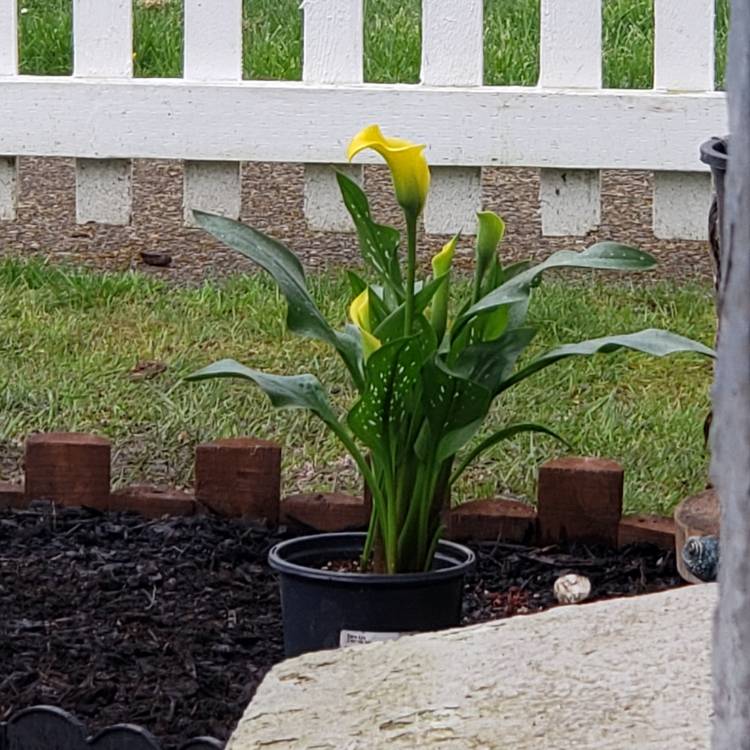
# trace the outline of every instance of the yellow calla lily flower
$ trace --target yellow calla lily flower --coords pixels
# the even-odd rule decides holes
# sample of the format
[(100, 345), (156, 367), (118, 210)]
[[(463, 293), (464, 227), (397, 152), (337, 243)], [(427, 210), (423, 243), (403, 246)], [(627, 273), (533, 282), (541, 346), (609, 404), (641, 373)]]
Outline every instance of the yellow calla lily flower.
[(425, 204), (430, 184), (430, 172), (423, 153), (425, 146), (403, 139), (384, 136), (378, 125), (373, 124), (364, 128), (352, 140), (347, 149), (347, 157), (349, 161), (362, 150), (370, 148), (380, 154), (385, 160), (391, 172), (397, 200), (402, 207), (416, 216), (420, 214)]
[(349, 309), (349, 315), (351, 320), (359, 329), (362, 337), (363, 351), (366, 358), (381, 346), (381, 342), (371, 332), (371, 325), (369, 305), (369, 289), (364, 289), (351, 303)]

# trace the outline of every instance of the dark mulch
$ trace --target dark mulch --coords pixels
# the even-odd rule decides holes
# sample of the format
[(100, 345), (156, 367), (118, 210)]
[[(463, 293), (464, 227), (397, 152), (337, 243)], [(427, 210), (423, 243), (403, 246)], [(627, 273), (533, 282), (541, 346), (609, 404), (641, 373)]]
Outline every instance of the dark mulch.
[(684, 585), (676, 570), (674, 554), (649, 545), (630, 545), (619, 550), (575, 544), (566, 547), (532, 548), (518, 545), (497, 543), (473, 545), (478, 557), (477, 573), (468, 584), (464, 604), (464, 623), (469, 624), (521, 614), (528, 614), (545, 610), (557, 605), (553, 592), (553, 586), (556, 578), (567, 573), (575, 573), (588, 577), (592, 585), (592, 590), (587, 602), (610, 598), (652, 593)]
[[(283, 656), (279, 603), (275, 580), (265, 564), (267, 550), (280, 536), (246, 524), (205, 516), (147, 521), (133, 514), (102, 514), (94, 511), (36, 506), (28, 511), (0, 511), (0, 721), (22, 707), (43, 703), (57, 705), (78, 715), (93, 729), (124, 721), (143, 725), (161, 738), (166, 749), (198, 734), (227, 738), (266, 671)], [(594, 598), (645, 593), (679, 585), (672, 555), (647, 546), (615, 552), (582, 548), (536, 550), (516, 545), (478, 545), (479, 570), (468, 583), (464, 622), (473, 623), (519, 613), (538, 611), (553, 606), (552, 585), (558, 574), (574, 571), (591, 577)]]

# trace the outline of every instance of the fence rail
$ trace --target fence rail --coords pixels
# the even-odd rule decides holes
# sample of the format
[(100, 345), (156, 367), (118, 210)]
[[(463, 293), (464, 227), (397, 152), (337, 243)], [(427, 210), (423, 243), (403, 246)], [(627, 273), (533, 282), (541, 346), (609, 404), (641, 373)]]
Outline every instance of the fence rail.
[[(106, 728), (90, 736), (82, 723), (70, 714), (57, 707), (45, 706), (36, 706), (17, 712), (6, 722), (0, 722), (0, 750), (161, 750), (161, 745), (153, 735), (143, 728), (128, 724), (122, 724)], [(181, 745), (179, 750), (222, 750), (224, 743), (212, 738), (203, 737), (190, 740)]]
[[(660, 238), (703, 239), (710, 178), (697, 157), (698, 145), (710, 135), (726, 133), (725, 98), (714, 87), (714, 0), (654, 0), (654, 90), (602, 90), (602, 0), (541, 0), (540, 79), (536, 87), (483, 86), (483, 0), (422, 0), (422, 83), (392, 85), (363, 83), (363, 0), (304, 0), (304, 72), (301, 82), (242, 81), (242, 0), (184, 0), (184, 79), (132, 79), (132, 9), (130, 0), (73, 0), (74, 70), (72, 77), (18, 76), (16, 0), (0, 0), (0, 101), (4, 101), (0, 145), (0, 221), (14, 218), (16, 201), (15, 157), (29, 155), (77, 157), (77, 220), (127, 225), (131, 214), (131, 158), (185, 159), (185, 221), (194, 207), (237, 217), (240, 209), (240, 160), (306, 163), (305, 211), (313, 229), (341, 229), (349, 226), (340, 206), (329, 164), (341, 164), (347, 139), (366, 123), (378, 121), (386, 131), (427, 142), (434, 187), (424, 220), (428, 232), (449, 233), (472, 224), (466, 218), (482, 204), (480, 168), (490, 166), (541, 167), (540, 203), (544, 235), (583, 235), (600, 223), (599, 170), (611, 168), (654, 171), (654, 232)], [(347, 167), (356, 178), (362, 167)]]

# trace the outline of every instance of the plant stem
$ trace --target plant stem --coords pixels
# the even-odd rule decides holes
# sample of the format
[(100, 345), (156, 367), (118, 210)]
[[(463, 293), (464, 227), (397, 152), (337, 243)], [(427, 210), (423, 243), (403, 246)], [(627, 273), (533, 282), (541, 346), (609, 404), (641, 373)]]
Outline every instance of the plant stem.
[(477, 262), (473, 279), (471, 305), (476, 304), (481, 297), (481, 288), (482, 278), (483, 274), (480, 268), (480, 264)]
[(412, 332), (414, 313), (414, 294), (416, 267), (416, 246), (417, 224), (417, 216), (415, 212), (411, 211), (405, 211), (407, 227), (407, 240), (408, 244), (407, 267), (406, 295), (405, 300), (405, 320), (404, 335), (409, 336)]

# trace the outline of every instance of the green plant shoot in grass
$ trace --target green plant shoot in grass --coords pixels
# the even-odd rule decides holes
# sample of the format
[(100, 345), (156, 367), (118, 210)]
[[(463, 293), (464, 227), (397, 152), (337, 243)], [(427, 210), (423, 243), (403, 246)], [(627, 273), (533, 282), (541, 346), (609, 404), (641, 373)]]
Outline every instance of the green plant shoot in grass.
[(430, 175), (421, 144), (384, 136), (375, 124), (361, 131), (348, 147), (349, 160), (366, 148), (381, 154), (391, 171), (396, 197), (406, 219), (406, 261), (402, 259), (400, 231), (373, 221), (365, 192), (342, 173), (337, 174), (339, 187), (358, 234), (361, 256), (374, 281), (349, 273), (353, 301), (349, 308), (350, 324), (335, 332), (316, 306), (307, 289), (302, 265), (291, 251), (273, 239), (236, 221), (196, 211), (197, 222), (221, 241), (252, 259), (272, 275), (288, 302), (287, 326), (298, 334), (326, 342), (339, 353), (359, 395), (343, 421), (335, 412), (322, 385), (312, 374), (288, 375), (268, 374), (225, 359), (189, 376), (193, 380), (222, 377), (244, 378), (257, 384), (278, 408), (308, 408), (332, 430), (353, 457), (372, 493), (373, 508), (361, 565), (393, 573), (429, 570), (442, 531), (441, 516), (453, 485), (473, 460), (500, 442), (524, 431), (559, 437), (545, 426), (526, 421), (503, 424), (482, 439), (475, 439), (497, 397), (553, 363), (569, 357), (628, 348), (657, 356), (692, 351), (712, 357), (713, 351), (702, 344), (664, 330), (650, 329), (559, 346), (516, 368), (517, 361), (537, 332), (526, 321), (531, 295), (546, 269), (578, 268), (631, 271), (649, 269), (656, 263), (649, 254), (612, 242), (600, 242), (580, 252), (558, 251), (536, 267), (525, 261), (505, 267), (497, 252), (505, 229), (503, 221), (492, 212), (479, 212), (473, 282), (457, 305), (457, 314), (450, 320), (451, 272), (456, 236), (432, 260), (432, 276), (417, 280), (417, 223), (428, 195)]

